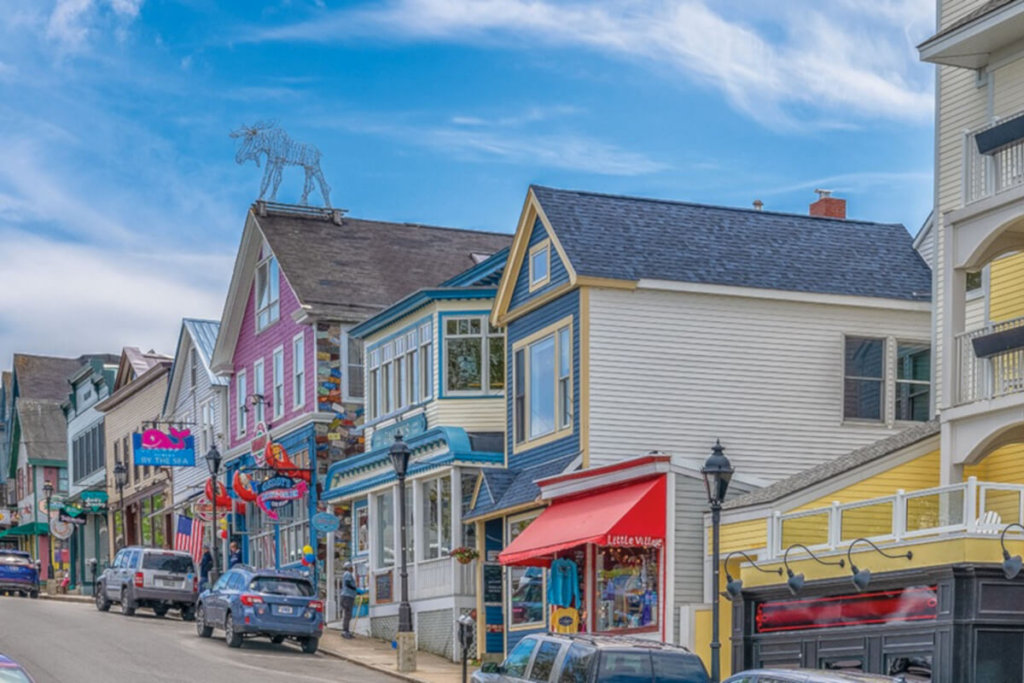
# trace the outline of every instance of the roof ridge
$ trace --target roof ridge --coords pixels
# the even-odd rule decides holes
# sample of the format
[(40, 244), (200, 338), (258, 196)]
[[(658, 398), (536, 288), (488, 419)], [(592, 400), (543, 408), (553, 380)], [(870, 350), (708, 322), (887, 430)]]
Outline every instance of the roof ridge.
[(557, 192), (643, 202), (739, 212), (760, 215), (772, 215), (826, 222), (838, 224), (848, 224), (852, 223), (888, 227), (901, 227), (906, 231), (906, 226), (898, 222), (890, 223), (858, 219), (843, 218), (843, 219), (789, 212), (762, 210), (751, 208), (716, 205), (697, 202), (618, 194), (593, 191), (558, 188), (531, 183), (530, 187)]

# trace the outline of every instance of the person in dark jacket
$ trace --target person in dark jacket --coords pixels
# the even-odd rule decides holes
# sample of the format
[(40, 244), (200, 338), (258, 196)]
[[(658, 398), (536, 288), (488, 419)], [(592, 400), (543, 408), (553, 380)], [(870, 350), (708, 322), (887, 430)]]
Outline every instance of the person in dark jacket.
[(204, 546), (204, 553), (201, 558), (200, 567), (200, 590), (203, 590), (206, 586), (208, 582), (210, 573), (213, 567), (213, 557), (208, 546)]
[(242, 563), (242, 556), (239, 545), (235, 540), (230, 543), (229, 561), (228, 564), (229, 568), (233, 568), (235, 566)]
[(367, 593), (365, 589), (359, 589), (353, 571), (353, 563), (346, 561), (343, 566), (344, 570), (340, 593), (340, 605), (342, 610), (343, 620), (343, 624), (342, 637), (350, 639), (354, 637), (350, 630), (350, 624), (353, 612), (356, 596)]

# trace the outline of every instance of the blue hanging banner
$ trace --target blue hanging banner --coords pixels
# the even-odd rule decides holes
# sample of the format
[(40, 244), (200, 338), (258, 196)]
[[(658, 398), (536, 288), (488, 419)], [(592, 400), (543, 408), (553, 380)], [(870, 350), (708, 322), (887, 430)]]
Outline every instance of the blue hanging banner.
[(177, 430), (172, 427), (167, 433), (156, 429), (148, 429), (140, 433), (133, 434), (133, 444), (134, 466), (157, 466), (190, 467), (195, 465), (195, 450), (194, 439), (189, 430)]

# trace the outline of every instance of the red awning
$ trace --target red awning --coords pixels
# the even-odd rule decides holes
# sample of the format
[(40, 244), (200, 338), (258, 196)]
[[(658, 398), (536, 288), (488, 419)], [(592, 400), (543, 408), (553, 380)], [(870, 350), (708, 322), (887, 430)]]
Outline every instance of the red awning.
[(527, 527), (499, 556), (499, 561), (506, 565), (525, 565), (546, 566), (556, 552), (589, 543), (605, 546), (632, 547), (660, 547), (664, 542), (666, 523), (666, 477), (659, 477), (554, 503)]

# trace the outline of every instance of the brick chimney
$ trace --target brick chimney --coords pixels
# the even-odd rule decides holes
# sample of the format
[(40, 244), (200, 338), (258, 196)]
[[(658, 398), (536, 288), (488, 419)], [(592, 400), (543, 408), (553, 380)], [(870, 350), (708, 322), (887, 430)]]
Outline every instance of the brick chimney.
[(814, 216), (841, 219), (846, 219), (846, 200), (832, 197), (832, 190), (816, 189), (819, 199), (811, 204), (809, 208), (809, 215)]

